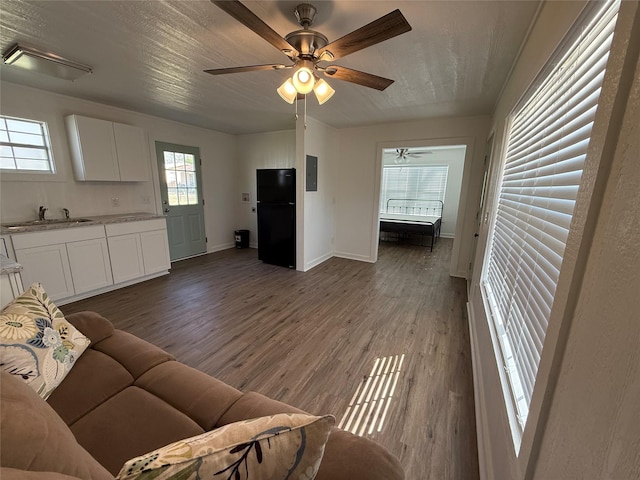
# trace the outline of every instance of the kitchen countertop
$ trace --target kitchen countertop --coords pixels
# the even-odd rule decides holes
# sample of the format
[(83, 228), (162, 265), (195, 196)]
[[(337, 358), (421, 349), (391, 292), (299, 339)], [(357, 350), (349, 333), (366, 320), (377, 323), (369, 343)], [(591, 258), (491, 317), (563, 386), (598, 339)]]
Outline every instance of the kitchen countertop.
[[(46, 224), (48, 223), (19, 226), (11, 226), (20, 224), (25, 222), (13, 222), (0, 225), (0, 234), (5, 235), (53, 230), (67, 228), (76, 228), (86, 226), (104, 225), (108, 224), (148, 220), (160, 218), (165, 218), (165, 216), (156, 214), (140, 212), (135, 213), (89, 216), (73, 217), (69, 222), (65, 222)], [(78, 222), (74, 222), (73, 218), (82, 219), (87, 219), (90, 221)]]

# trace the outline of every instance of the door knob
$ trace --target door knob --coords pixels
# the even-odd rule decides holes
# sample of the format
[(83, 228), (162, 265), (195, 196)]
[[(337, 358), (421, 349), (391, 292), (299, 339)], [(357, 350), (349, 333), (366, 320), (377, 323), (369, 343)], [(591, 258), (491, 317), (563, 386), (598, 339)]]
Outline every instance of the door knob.
[(164, 211), (166, 213), (167, 213), (171, 210), (169, 208), (165, 208)]

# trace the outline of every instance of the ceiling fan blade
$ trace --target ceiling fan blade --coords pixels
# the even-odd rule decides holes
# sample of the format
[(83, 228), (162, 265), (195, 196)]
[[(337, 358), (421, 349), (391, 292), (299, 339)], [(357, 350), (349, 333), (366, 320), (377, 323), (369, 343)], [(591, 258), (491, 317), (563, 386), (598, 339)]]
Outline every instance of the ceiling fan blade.
[(264, 65), (259, 65), (247, 66), (213, 69), (204, 70), (204, 72), (214, 75), (248, 72), (254, 71), (273, 70), (277, 70), (289, 68), (293, 68), (285, 65), (279, 64), (266, 64)]
[(395, 81), (390, 79), (389, 79), (364, 72), (343, 67), (334, 65), (324, 68), (324, 74), (329, 77), (350, 82), (378, 90), (383, 91)]
[(258, 35), (291, 58), (295, 58), (299, 53), (294, 47), (239, 1), (229, 1), (211, 0), (215, 5), (230, 15), (238, 21), (250, 29)]
[(386, 40), (407, 32), (411, 30), (412, 28), (400, 11), (396, 10), (328, 44), (317, 52), (317, 57), (321, 57), (323, 52), (328, 51), (333, 55), (333, 59), (337, 59)]

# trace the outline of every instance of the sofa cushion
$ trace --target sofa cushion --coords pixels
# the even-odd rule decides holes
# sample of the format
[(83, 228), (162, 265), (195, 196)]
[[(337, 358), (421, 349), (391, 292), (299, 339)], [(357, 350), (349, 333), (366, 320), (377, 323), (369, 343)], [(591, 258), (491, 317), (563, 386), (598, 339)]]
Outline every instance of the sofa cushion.
[(139, 378), (135, 384), (165, 401), (180, 411), (185, 413), (202, 427), (205, 432), (217, 427), (220, 418), (229, 407), (243, 395), (240, 391), (202, 372), (181, 363), (173, 361), (161, 364), (150, 370)]
[(149, 370), (159, 364), (171, 360), (176, 360), (173, 356), (156, 346), (142, 339), (124, 331), (115, 329), (113, 334), (103, 340), (92, 345), (92, 348), (105, 354), (110, 356), (120, 363), (130, 372), (134, 379), (136, 379)]
[(96, 312), (89, 311), (85, 311), (66, 315), (67, 320), (92, 341), (93, 345), (112, 335), (114, 331), (114, 327), (111, 322)]
[(85, 352), (65, 379), (47, 400), (68, 426), (72, 424), (104, 402), (133, 384), (133, 378), (129, 371), (111, 357), (90, 347)]
[(79, 445), (71, 431), (49, 405), (32, 389), (13, 375), (0, 370), (1, 419), (0, 440), (2, 447), (0, 451), (0, 463), (2, 467), (45, 472), (55, 472), (83, 479), (104, 480), (113, 478), (86, 450)]
[(329, 432), (335, 421), (333, 416), (316, 417), (303, 414), (280, 414), (233, 423), (198, 436), (176, 442), (142, 456), (129, 460), (117, 476), (117, 480), (141, 480), (146, 477), (160, 480), (174, 478), (190, 478), (193, 474), (197, 478), (213, 478), (218, 475), (222, 478), (241, 480), (267, 480), (285, 478), (314, 479), (320, 463)]
[[(367, 472), (367, 480), (383, 480), (404, 478), (404, 471), (398, 460), (386, 449), (375, 442), (363, 437), (360, 437), (334, 427), (325, 448), (325, 458), (332, 460), (320, 465), (316, 480), (334, 480), (338, 478), (362, 478), (362, 472)], [(270, 415), (281, 412), (299, 412), (301, 411), (287, 404), (277, 401), (255, 392), (248, 392), (239, 399), (220, 419), (221, 424), (231, 423), (246, 417)], [(372, 459), (375, 459), (376, 470), (371, 468)]]
[(73, 366), (77, 358), (82, 354), (89, 344), (89, 339), (66, 320), (62, 313), (49, 298), (41, 285), (36, 282), (4, 308), (0, 314), (0, 364), (2, 368), (30, 385), (45, 400), (62, 381)]
[(118, 472), (125, 461), (134, 456), (140, 455), (179, 439), (205, 433), (203, 429), (186, 415), (157, 397), (138, 387), (131, 386), (112, 397), (78, 420), (70, 427), (80, 444), (98, 461), (108, 470), (114, 474)]

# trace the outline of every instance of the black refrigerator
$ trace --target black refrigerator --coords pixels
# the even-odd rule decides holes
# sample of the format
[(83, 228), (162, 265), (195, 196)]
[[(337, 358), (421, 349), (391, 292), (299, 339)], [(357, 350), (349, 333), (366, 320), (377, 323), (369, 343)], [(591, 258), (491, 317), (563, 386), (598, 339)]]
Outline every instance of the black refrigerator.
[(266, 263), (292, 268), (296, 268), (296, 207), (295, 203), (296, 191), (296, 180), (295, 169), (257, 169), (258, 258)]

